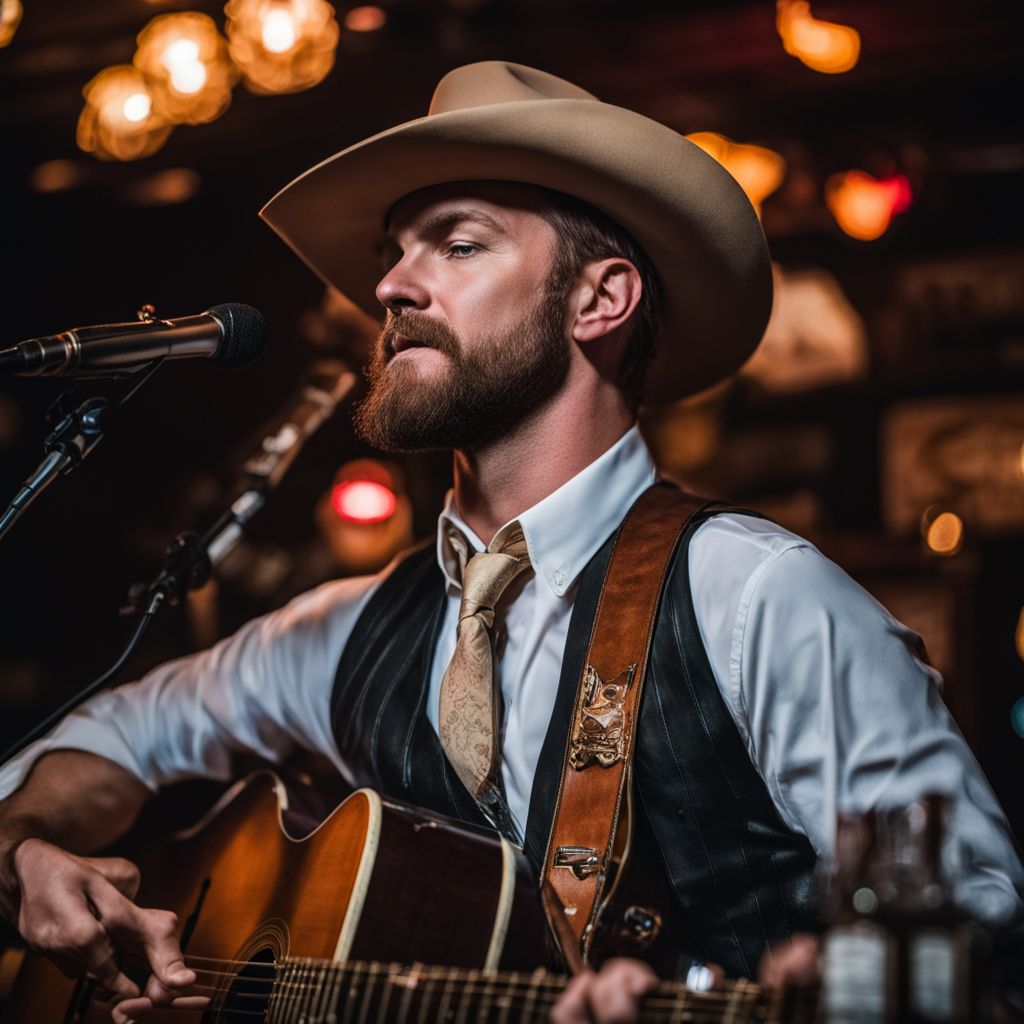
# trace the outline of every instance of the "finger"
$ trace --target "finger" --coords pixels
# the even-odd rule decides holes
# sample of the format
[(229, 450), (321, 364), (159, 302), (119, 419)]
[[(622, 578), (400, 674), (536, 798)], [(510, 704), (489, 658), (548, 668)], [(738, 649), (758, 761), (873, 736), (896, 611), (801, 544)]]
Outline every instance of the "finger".
[(80, 858), (82, 862), (102, 876), (124, 896), (129, 899), (134, 899), (139, 887), (141, 876), (139, 869), (134, 863), (123, 858), (115, 857), (105, 857), (103, 858)]
[(587, 992), (594, 979), (594, 972), (587, 970), (573, 977), (553, 1007), (550, 1016), (551, 1024), (588, 1024), (589, 1020)]
[[(116, 1024), (132, 1024), (149, 1011), (155, 1008), (151, 1000), (145, 997), (137, 997), (117, 1002), (112, 1011), (112, 1017)], [(203, 1011), (210, 1005), (210, 999), (203, 996), (190, 995), (177, 997), (169, 1004), (169, 1008), (175, 1011)]]
[(180, 988), (170, 989), (166, 986), (154, 974), (149, 977), (142, 995), (151, 1000), (154, 1006), (162, 1007), (173, 1005), (175, 1000), (189, 996), (196, 995), (200, 986), (196, 984), (188, 985)]
[(599, 1024), (628, 1024), (639, 1019), (640, 1005), (643, 996), (658, 985), (658, 978), (648, 965), (639, 961), (627, 959), (615, 959), (603, 966), (589, 992), (589, 1007), (592, 1018)]
[(154, 910), (139, 910), (138, 914), (145, 914), (149, 920), (144, 946), (154, 974), (161, 983), (169, 989), (178, 991), (194, 984), (196, 980), (196, 973), (185, 965), (177, 934), (177, 916), (171, 912)]
[(791, 939), (766, 951), (760, 965), (759, 980), (762, 985), (769, 988), (778, 988), (788, 986), (809, 986), (815, 984), (819, 979), (818, 957), (819, 941), (816, 936), (805, 934), (798, 934)]
[(177, 916), (169, 911), (139, 908), (108, 885), (98, 884), (90, 886), (89, 894), (98, 910), (100, 917), (117, 942), (123, 945), (142, 947), (152, 972), (165, 987), (172, 990), (179, 990), (195, 982), (195, 973), (186, 967), (177, 937)]
[(100, 923), (93, 918), (90, 924), (74, 924), (67, 929), (68, 952), (76, 952), (84, 962), (87, 971), (103, 989), (118, 997), (134, 997), (139, 995), (139, 987), (123, 973), (115, 958), (113, 946), (107, 933)]

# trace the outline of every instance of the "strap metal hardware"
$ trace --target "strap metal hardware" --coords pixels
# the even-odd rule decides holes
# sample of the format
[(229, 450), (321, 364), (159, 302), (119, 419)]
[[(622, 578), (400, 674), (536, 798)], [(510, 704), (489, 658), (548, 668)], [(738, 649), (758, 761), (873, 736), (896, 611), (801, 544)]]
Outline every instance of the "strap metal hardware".
[(557, 849), (555, 857), (555, 866), (570, 869), (576, 878), (582, 880), (598, 872), (601, 866), (600, 852), (594, 848), (577, 846), (562, 846)]

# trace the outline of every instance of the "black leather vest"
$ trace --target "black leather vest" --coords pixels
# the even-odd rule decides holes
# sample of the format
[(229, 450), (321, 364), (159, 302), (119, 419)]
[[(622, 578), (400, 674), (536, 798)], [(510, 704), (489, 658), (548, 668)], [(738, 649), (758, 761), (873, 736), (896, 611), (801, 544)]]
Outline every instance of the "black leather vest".
[[(809, 841), (784, 825), (721, 696), (700, 637), (691, 598), (687, 556), (690, 539), (701, 522), (721, 509), (710, 509), (690, 523), (676, 551), (660, 606), (642, 702), (634, 769), (637, 790), (686, 934), (691, 937), (693, 956), (721, 964), (730, 975), (753, 976), (766, 946), (812, 925), (812, 876), (816, 857)], [(332, 723), (338, 746), (358, 784), (478, 825), (485, 821), (445, 757), (425, 711), (432, 655), (445, 606), (445, 584), (432, 544), (412, 550), (370, 598), (341, 657), (332, 694)], [(524, 849), (537, 874), (544, 860), (573, 704), (613, 538), (609, 539), (584, 569), (578, 584), (555, 703), (533, 783)]]

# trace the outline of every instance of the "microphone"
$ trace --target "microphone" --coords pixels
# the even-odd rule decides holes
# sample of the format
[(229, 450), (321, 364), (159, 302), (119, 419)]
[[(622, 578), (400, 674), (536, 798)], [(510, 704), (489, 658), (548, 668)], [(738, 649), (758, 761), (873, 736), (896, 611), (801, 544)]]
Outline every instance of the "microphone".
[(267, 327), (264, 317), (252, 306), (236, 303), (217, 305), (201, 314), (167, 320), (155, 319), (151, 307), (143, 307), (137, 321), (75, 328), (58, 334), (27, 340), (0, 352), (0, 371), (20, 376), (76, 377), (118, 377), (143, 369), (157, 359), (202, 358), (222, 369), (236, 369), (252, 363), (261, 355), (266, 345)]

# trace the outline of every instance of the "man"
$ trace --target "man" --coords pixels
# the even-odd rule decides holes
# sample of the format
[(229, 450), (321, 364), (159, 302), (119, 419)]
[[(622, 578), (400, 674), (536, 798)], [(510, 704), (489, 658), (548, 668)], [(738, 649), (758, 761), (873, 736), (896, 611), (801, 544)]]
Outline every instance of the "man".
[[(369, 370), (372, 391), (357, 416), (363, 434), (384, 449), (453, 448), (455, 484), (440, 518), (436, 548), (416, 550), (377, 577), (331, 583), (244, 628), (209, 652), (163, 666), (138, 683), (97, 699), (3, 771), (0, 888), (4, 910), (31, 943), (70, 969), (88, 968), (121, 1000), (114, 1017), (123, 1022), (153, 1003), (188, 1005), (194, 976), (183, 964), (171, 917), (132, 904), (137, 874), (124, 861), (83, 857), (124, 832), (153, 788), (187, 775), (227, 776), (236, 749), (278, 760), (298, 744), (324, 752), (349, 779), (514, 835), (536, 865), (542, 860), (573, 695), (615, 528), (657, 475), (634, 423), (639, 398), (664, 399), (696, 391), (736, 369), (757, 343), (770, 305), (770, 263), (756, 217), (734, 181), (713, 161), (662, 125), (600, 102), (568, 83), (529, 68), (495, 62), (458, 69), (440, 83), (429, 115), (352, 147), (297, 179), (268, 205), (264, 217), (318, 273), (366, 308), (383, 306), (387, 318)], [(758, 517), (728, 513), (700, 520), (687, 532), (664, 591), (638, 729), (636, 787), (695, 953), (751, 975), (763, 950), (797, 932), (811, 916), (811, 876), (817, 857), (831, 858), (835, 811), (904, 802), (938, 788), (952, 795), (962, 860), (955, 877), (958, 897), (990, 921), (1008, 921), (1021, 913), (1022, 873), (1004, 817), (936, 693), (934, 673), (915, 657), (915, 638), (807, 543)], [(559, 1021), (628, 1019), (652, 978), (643, 966), (619, 961), (597, 975), (581, 975), (554, 1013)], [(481, 634), (462, 595), (480, 565), (497, 557), (508, 577)], [(495, 660), (500, 702), (464, 669), (468, 637), (484, 638), (476, 655)], [(154, 971), (144, 994), (120, 972), (115, 954), (127, 947), (143, 949)]]

